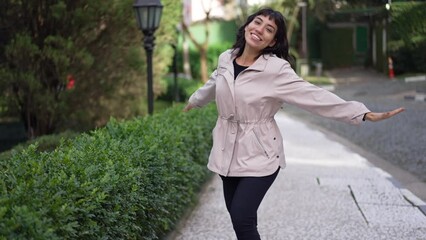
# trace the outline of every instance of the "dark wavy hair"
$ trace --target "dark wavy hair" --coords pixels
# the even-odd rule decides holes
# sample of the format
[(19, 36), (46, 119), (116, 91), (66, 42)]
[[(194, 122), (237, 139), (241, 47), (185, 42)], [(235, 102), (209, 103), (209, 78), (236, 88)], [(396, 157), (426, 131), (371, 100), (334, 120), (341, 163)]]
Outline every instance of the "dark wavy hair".
[(284, 17), (281, 13), (270, 8), (263, 8), (248, 17), (244, 25), (240, 27), (237, 33), (236, 40), (233, 46), (234, 51), (238, 49), (237, 58), (241, 56), (244, 50), (246, 42), (245, 37), (245, 27), (249, 24), (254, 20), (256, 16), (262, 15), (274, 20), (274, 21), (277, 26), (277, 31), (275, 37), (276, 42), (273, 47), (269, 47), (269, 46), (262, 50), (260, 55), (271, 53), (275, 54), (277, 57), (282, 58), (289, 61), (289, 45), (286, 33), (287, 33), (287, 29)]

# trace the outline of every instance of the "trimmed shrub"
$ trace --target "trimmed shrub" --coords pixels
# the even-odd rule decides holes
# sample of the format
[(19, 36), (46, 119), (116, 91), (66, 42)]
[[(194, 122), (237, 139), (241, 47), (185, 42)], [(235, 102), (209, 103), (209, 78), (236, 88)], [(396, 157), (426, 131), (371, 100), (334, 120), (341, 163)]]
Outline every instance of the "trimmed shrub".
[(60, 145), (61, 141), (65, 141), (67, 139), (71, 139), (78, 136), (80, 134), (79, 133), (72, 131), (68, 130), (57, 134), (47, 135), (42, 136), (35, 139), (24, 142), (16, 145), (11, 149), (0, 153), (0, 161), (4, 161), (6, 159), (10, 158), (15, 152), (19, 152), (27, 148), (31, 145), (36, 144), (37, 146), (37, 150), (38, 152), (47, 151), (49, 152), (54, 150), (56, 147)]
[(0, 238), (15, 239), (159, 239), (169, 231), (195, 197), (199, 188), (209, 175), (205, 166), (211, 146), (211, 130), (216, 119), (216, 111), (213, 105), (187, 113), (181, 113), (182, 105), (178, 105), (159, 114), (144, 118), (123, 122), (112, 120), (105, 127), (63, 142), (52, 152), (39, 152), (36, 145), (32, 145), (8, 159), (0, 162)]

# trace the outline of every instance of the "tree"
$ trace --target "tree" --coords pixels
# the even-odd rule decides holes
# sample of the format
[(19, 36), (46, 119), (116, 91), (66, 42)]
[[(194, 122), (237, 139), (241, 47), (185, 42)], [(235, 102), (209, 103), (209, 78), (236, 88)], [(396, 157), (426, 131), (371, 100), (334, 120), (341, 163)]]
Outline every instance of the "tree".
[[(1, 92), (7, 97), (8, 103), (20, 116), (25, 124), (29, 138), (43, 134), (52, 133), (55, 128), (55, 124), (59, 119), (59, 112), (64, 110), (63, 98), (66, 82), (66, 75), (68, 71), (89, 68), (93, 62), (93, 58), (83, 49), (79, 49), (77, 44), (72, 39), (72, 30), (79, 26), (70, 27), (66, 22), (73, 22), (72, 15), (66, 12), (78, 10), (76, 4), (66, 5), (64, 1), (38, 2), (25, 1), (4, 1), (5, 8), (2, 7), (1, 22), (6, 28), (10, 37), (8, 43), (5, 47), (4, 56), (5, 61), (0, 68), (0, 76), (2, 80), (0, 87)], [(80, 25), (80, 18), (75, 19), (75, 25)], [(95, 30), (92, 25), (86, 28)], [(83, 36), (91, 37), (87, 33)]]
[(238, 9), (237, 13), (238, 12), (236, 20), (238, 26), (242, 26), (245, 22), (249, 15), (248, 13), (249, 9), (248, 3), (247, 0), (240, 0), (238, 1), (234, 1), (235, 3), (235, 7), (236, 5)]
[(209, 24), (211, 20), (210, 15), (212, 9), (211, 4), (212, 4), (212, 0), (208, 0), (209, 3), (207, 7), (206, 5), (205, 0), (201, 1), (206, 18), (203, 21), (205, 32), (205, 37), (203, 42), (198, 42), (191, 32), (190, 33), (189, 27), (183, 20), (182, 23), (182, 27), (185, 33), (198, 50), (200, 54), (200, 71), (201, 79), (203, 83), (207, 82), (208, 78), (207, 57), (208, 46), (209, 40)]
[[(16, 114), (24, 121), (29, 138), (54, 132), (61, 128), (66, 128), (83, 123), (89, 128), (105, 124), (111, 116), (122, 118), (143, 114), (145, 110), (141, 104), (146, 92), (144, 88), (145, 78), (144, 53), (141, 43), (141, 34), (137, 28), (132, 8), (133, 0), (109, 0), (107, 5), (104, 0), (42, 0), (38, 1), (26, 0), (3, 0), (0, 9), (0, 29), (6, 29), (8, 37), (0, 47), (4, 49), (0, 54), (0, 91), (5, 99), (9, 114)], [(166, 24), (176, 25), (180, 16), (180, 3), (170, 0), (163, 0), (164, 12), (162, 21), (166, 22), (157, 32), (157, 46), (154, 56), (155, 67), (154, 71), (155, 75), (154, 88), (156, 95), (162, 91), (159, 78), (166, 73), (173, 54), (168, 44), (175, 35)], [(74, 79), (75, 83), (74, 89), (66, 90), (70, 73)]]

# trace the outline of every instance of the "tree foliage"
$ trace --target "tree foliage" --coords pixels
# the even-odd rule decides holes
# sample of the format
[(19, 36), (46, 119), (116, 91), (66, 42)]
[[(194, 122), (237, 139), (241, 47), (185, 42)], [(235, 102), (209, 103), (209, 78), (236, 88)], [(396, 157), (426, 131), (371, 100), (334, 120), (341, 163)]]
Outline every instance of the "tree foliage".
[[(136, 27), (135, 19), (132, 8), (133, 0), (42, 0), (38, 1), (26, 0), (2, 0), (0, 8), (0, 28), (4, 34), (0, 42), (0, 87), (0, 91), (5, 98), (4, 104), (8, 114), (18, 116), (24, 121), (29, 137), (51, 133), (58, 129), (84, 125), (88, 128), (105, 124), (109, 117), (124, 118), (142, 114), (147, 111), (141, 101), (145, 98), (145, 58), (141, 39), (142, 35)], [(176, 37), (174, 31), (170, 31), (170, 26), (174, 27), (180, 18), (180, 3), (172, 0), (163, 0), (164, 9), (161, 28), (157, 32), (157, 48), (154, 55), (155, 93), (159, 94), (162, 90), (159, 79), (166, 71), (173, 53), (167, 45)], [(75, 79), (75, 88), (66, 90), (69, 75)]]
[(395, 73), (414, 72), (424, 72), (426, 68), (426, 58), (425, 54), (426, 50), (426, 21), (424, 17), (424, 13), (426, 10), (426, 2), (412, 2), (402, 3), (393, 3), (390, 11), (391, 15), (391, 22), (389, 28), (389, 50), (395, 64)]
[[(300, 45), (299, 41), (294, 39), (294, 35), (296, 35), (297, 31), (300, 31), (301, 19), (301, 9), (300, 0), (276, 0), (268, 3), (267, 6), (272, 8), (282, 13), (286, 20), (287, 28), (287, 37), (290, 42), (290, 54), (298, 58), (300, 54), (295, 50), (300, 47), (294, 45)], [(306, 1), (308, 9), (318, 18), (322, 20), (325, 19), (326, 14), (333, 11), (335, 8), (334, 2), (327, 0), (309, 0)]]

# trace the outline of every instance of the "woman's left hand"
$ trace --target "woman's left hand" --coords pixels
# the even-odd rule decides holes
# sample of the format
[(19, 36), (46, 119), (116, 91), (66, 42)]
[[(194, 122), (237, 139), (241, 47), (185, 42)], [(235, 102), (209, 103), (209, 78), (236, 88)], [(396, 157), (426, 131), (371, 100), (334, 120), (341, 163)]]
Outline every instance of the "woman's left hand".
[(402, 108), (400, 108), (387, 112), (380, 113), (372, 112), (366, 113), (365, 117), (365, 121), (366, 120), (370, 121), (375, 122), (387, 119), (396, 115), (404, 111), (406, 109)]
[(189, 103), (187, 103), (187, 104), (182, 111), (184, 112), (188, 112), (189, 111), (195, 107), (193, 104)]

